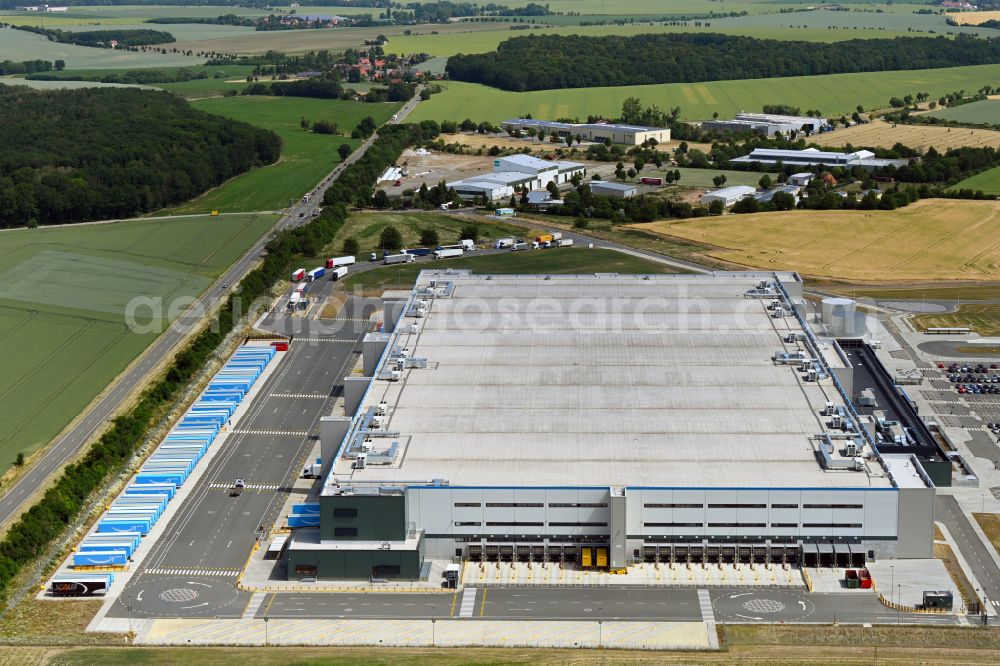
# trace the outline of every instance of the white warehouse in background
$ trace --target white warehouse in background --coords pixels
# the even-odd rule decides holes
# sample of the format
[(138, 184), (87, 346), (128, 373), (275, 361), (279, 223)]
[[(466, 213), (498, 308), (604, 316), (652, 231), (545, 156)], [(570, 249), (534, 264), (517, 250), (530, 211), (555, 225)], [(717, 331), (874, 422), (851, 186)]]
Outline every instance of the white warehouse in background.
[(708, 205), (715, 201), (720, 201), (727, 208), (732, 206), (742, 199), (752, 196), (756, 193), (755, 188), (748, 186), (733, 186), (707, 193), (700, 198), (703, 205)]
[(475, 199), (481, 197), (494, 201), (512, 196), (516, 187), (525, 190), (544, 190), (549, 183), (564, 184), (568, 182), (576, 175), (584, 176), (586, 172), (585, 165), (573, 162), (544, 160), (521, 153), (493, 159), (493, 172), (480, 174), (464, 179), (447, 183), (448, 187), (453, 189), (463, 199)]

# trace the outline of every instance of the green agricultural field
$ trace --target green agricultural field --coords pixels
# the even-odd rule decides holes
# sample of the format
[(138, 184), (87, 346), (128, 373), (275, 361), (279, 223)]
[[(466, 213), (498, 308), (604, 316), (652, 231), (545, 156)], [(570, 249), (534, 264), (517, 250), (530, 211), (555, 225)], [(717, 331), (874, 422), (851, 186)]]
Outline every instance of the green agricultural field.
[(729, 117), (743, 110), (760, 110), (764, 104), (783, 103), (806, 108), (817, 108), (829, 115), (850, 112), (859, 104), (867, 108), (883, 107), (891, 96), (924, 91), (936, 96), (962, 89), (975, 90), (985, 84), (1000, 81), (1000, 64), (955, 68), (867, 73), (840, 74), (806, 77), (572, 89), (515, 93), (470, 83), (446, 82), (447, 89), (417, 106), (408, 120), (460, 120), (465, 118), (495, 122), (529, 113), (535, 118), (585, 117), (589, 114), (616, 117), (626, 97), (637, 97), (646, 105), (656, 104), (663, 110), (679, 105), (684, 119), (706, 119), (717, 111), (721, 117)]
[[(42, 90), (57, 89), (71, 89), (84, 88), (107, 87), (122, 87), (123, 84), (118, 84), (94, 82), (65, 80), (51, 81), (28, 80), (23, 78), (7, 77), (0, 77), (0, 85), (19, 86), (26, 86), (30, 88)], [(128, 86), (131, 87), (146, 87), (144, 86)]]
[(981, 190), (988, 194), (1000, 195), (1000, 167), (996, 167), (971, 177), (958, 183), (951, 189), (970, 189), (974, 191)]
[[(111, 224), (90, 224), (0, 232), (0, 337), (7, 352), (0, 357), (0, 374), (4, 379), (0, 394), (0, 470), (7, 470), (19, 452), (32, 453), (57, 434), (177, 316), (170, 312), (171, 304), (185, 305), (180, 299), (197, 296), (276, 222), (274, 215), (234, 215), (228, 216), (130, 221)], [(148, 327), (137, 331), (128, 326), (129, 303), (139, 297), (150, 299), (150, 306), (134, 309), (135, 321)]]
[(988, 99), (985, 100), (929, 112), (927, 115), (957, 122), (977, 124), (1000, 124), (1000, 99)]
[(911, 319), (918, 329), (925, 332), (927, 328), (936, 327), (968, 327), (980, 335), (986, 337), (1000, 335), (1000, 305), (992, 304), (973, 304), (971, 305), (959, 305), (956, 312), (940, 314), (924, 314), (916, 315)]
[(379, 125), (388, 120), (401, 105), (384, 103), (374, 104), (349, 101), (283, 97), (239, 96), (198, 100), (192, 103), (199, 109), (240, 120), (277, 132), (283, 140), (282, 157), (277, 164), (261, 167), (239, 176), (195, 199), (170, 211), (174, 213), (206, 213), (212, 210), (236, 212), (271, 210), (288, 206), (290, 197), (298, 198), (315, 186), (340, 160), (337, 149), (343, 142), (355, 147), (361, 143), (346, 136), (314, 134), (299, 127), (301, 117), (313, 122), (324, 119), (337, 123), (348, 135), (363, 117), (371, 115)]
[(157, 68), (177, 66), (189, 66), (203, 63), (205, 59), (176, 53), (160, 54), (96, 48), (51, 42), (43, 36), (9, 28), (0, 28), (0, 60), (22, 61), (40, 59), (53, 61), (59, 59), (65, 60), (67, 69), (83, 69), (106, 68), (124, 69)]
[(477, 224), (480, 233), (479, 238), (480, 242), (487, 242), (507, 236), (525, 237), (528, 233), (524, 228), (503, 223), (487, 216), (473, 218), (428, 212), (411, 212), (409, 213), (362, 213), (351, 216), (327, 249), (326, 254), (338, 254), (345, 239), (354, 237), (359, 243), (363, 256), (375, 251), (381, 256), (382, 249), (379, 240), (380, 235), (385, 227), (391, 224), (401, 232), (403, 247), (419, 247), (421, 231), (427, 229), (436, 229), (441, 244), (451, 244), (461, 239), (461, 230), (471, 223)]
[(473, 270), (480, 273), (513, 274), (567, 274), (605, 272), (647, 274), (676, 273), (676, 269), (667, 265), (642, 259), (612, 250), (578, 248), (572, 247), (532, 251), (510, 252), (435, 261), (430, 264), (426, 262), (387, 266), (369, 271), (357, 273), (342, 282), (345, 289), (379, 290), (411, 287), (420, 271), (430, 268), (449, 268)]

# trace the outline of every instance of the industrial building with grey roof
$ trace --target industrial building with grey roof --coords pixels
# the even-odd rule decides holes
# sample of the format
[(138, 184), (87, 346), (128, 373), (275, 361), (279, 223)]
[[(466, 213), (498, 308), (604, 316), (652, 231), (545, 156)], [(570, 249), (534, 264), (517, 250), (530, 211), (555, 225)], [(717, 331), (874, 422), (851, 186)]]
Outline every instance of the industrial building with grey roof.
[(801, 313), (802, 283), (795, 273), (719, 273), (708, 275), (477, 275), (466, 272), (423, 271), (408, 300), (386, 303), (387, 332), (371, 334), (365, 343), (365, 377), (351, 377), (344, 388), (348, 417), (323, 419), (322, 444), (326, 471), (319, 532), (291, 540), (288, 575), (413, 577), (427, 558), (501, 559), (518, 554), (574, 561), (586, 548), (602, 548), (613, 568), (651, 557), (725, 558), (756, 547), (774, 562), (806, 560), (826, 550), (853, 564), (872, 557), (927, 557), (930, 553), (933, 488), (917, 465), (887, 464), (851, 402), (851, 366), (835, 340), (815, 337)]

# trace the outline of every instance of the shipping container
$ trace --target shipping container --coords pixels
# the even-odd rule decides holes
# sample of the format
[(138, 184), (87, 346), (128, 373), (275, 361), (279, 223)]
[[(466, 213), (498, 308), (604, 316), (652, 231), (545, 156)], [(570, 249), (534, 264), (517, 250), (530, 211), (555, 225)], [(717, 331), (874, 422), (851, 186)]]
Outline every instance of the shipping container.
[(126, 564), (128, 560), (128, 556), (124, 550), (104, 550), (100, 551), (90, 551), (73, 553), (73, 567), (88, 566), (107, 566), (122, 565)]
[(650, 185), (661, 186), (663, 183), (663, 179), (658, 177), (640, 177), (640, 183), (646, 185)]

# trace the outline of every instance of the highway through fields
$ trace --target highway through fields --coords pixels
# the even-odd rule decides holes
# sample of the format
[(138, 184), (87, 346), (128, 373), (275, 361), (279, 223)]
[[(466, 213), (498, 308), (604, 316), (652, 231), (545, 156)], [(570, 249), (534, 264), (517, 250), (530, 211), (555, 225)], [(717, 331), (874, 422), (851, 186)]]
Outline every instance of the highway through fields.
[[(0, 526), (4, 526), (17, 515), (38, 490), (46, 486), (63, 466), (77, 455), (91, 440), (105, 422), (113, 418), (122, 404), (156, 372), (157, 367), (173, 354), (191, 331), (203, 324), (205, 312), (211, 311), (214, 305), (228, 297), (230, 286), (239, 282), (257, 263), (271, 234), (265, 234), (236, 262), (226, 271), (123, 373), (82, 414), (44, 453), (28, 471), (0, 497)], [(378, 137), (376, 133), (343, 161), (318, 185), (309, 202), (296, 202), (276, 224), (272, 232), (298, 226), (310, 220), (321, 204), (325, 191), (346, 167), (358, 160)], [(417, 95), (398, 111), (393, 122), (401, 123), (419, 102), (419, 90)]]

